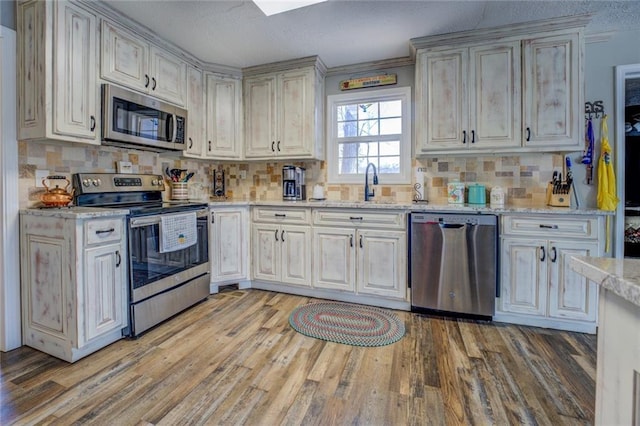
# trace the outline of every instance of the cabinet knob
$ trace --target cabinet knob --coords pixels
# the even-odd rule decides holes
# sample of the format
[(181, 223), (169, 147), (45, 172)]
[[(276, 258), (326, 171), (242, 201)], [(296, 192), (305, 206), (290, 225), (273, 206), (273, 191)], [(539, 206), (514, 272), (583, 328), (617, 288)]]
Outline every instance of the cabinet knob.
[(275, 240), (278, 241), (279, 241), (278, 238), (278, 231), (276, 228), (275, 233)]
[(144, 87), (147, 88), (149, 85), (149, 77), (146, 73), (145, 76), (145, 83)]
[(353, 236), (351, 233), (350, 238), (350, 247), (353, 247)]
[(121, 255), (119, 251), (117, 251), (115, 252), (116, 258), (116, 267), (119, 267), (121, 264), (122, 259)]
[(540, 246), (541, 254), (540, 262), (541, 260), (541, 262), (545, 261), (546, 255), (545, 249), (544, 246)]
[(281, 241), (283, 242), (285, 241), (284, 236), (285, 233), (284, 228), (281, 232)]
[(555, 263), (557, 259), (557, 252), (555, 246), (551, 248), (551, 251), (552, 257), (550, 257), (552, 263)]
[(96, 125), (96, 121), (95, 116), (91, 115), (90, 118), (91, 126), (90, 124), (90, 129), (92, 132), (95, 131)]
[(275, 141), (272, 141), (271, 149), (273, 153), (274, 151), (275, 153), (274, 145), (275, 147)]
[(463, 138), (462, 143), (465, 144), (466, 144), (466, 130), (463, 130)]
[(527, 127), (526, 130), (526, 141), (530, 141), (531, 132), (530, 127)]
[(156, 81), (155, 77), (153, 78), (152, 79), (152, 84), (153, 82), (152, 89), (153, 90), (157, 89), (156, 88)]
[(280, 141), (278, 141), (277, 144), (277, 150), (278, 152), (282, 151), (280, 149)]
[(189, 137), (188, 140), (189, 140), (189, 144), (188, 148), (191, 149), (193, 146), (193, 142), (191, 137)]
[(359, 247), (362, 248), (363, 248), (363, 239), (361, 234), (359, 237)]
[(475, 142), (475, 130), (472, 130), (471, 132), (472, 138), (471, 143), (474, 144)]

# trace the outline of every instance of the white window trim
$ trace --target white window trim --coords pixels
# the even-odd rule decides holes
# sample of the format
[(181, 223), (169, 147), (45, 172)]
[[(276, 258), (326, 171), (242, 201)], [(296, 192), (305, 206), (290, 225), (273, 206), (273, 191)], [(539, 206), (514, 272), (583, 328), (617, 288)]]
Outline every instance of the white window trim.
[(397, 87), (395, 88), (364, 91), (356, 91), (343, 94), (331, 95), (327, 96), (327, 128), (326, 132), (327, 138), (326, 142), (327, 154), (327, 183), (334, 184), (359, 184), (364, 182), (364, 174), (338, 175), (337, 122), (337, 111), (336, 106), (340, 104), (370, 101), (384, 101), (392, 99), (400, 99), (402, 103), (402, 117), (403, 123), (400, 144), (400, 174), (390, 174), (378, 173), (380, 185), (392, 184), (411, 184), (411, 142), (412, 138), (411, 131), (411, 87)]

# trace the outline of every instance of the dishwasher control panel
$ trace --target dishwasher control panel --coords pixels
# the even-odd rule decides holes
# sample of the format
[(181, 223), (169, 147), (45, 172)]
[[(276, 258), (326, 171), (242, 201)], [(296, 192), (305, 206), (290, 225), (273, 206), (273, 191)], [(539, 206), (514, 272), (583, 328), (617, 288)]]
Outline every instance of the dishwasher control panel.
[(427, 213), (411, 213), (411, 223), (443, 224), (441, 225), (496, 225), (497, 221), (497, 217), (495, 215), (475, 214), (449, 214)]

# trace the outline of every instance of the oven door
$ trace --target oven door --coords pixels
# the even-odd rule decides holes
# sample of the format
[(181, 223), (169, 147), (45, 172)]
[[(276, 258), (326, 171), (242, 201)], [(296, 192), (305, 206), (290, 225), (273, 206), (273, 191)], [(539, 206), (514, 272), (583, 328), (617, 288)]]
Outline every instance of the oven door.
[(130, 303), (136, 303), (180, 285), (202, 275), (209, 273), (208, 214), (208, 209), (201, 209), (196, 212), (197, 218), (197, 242), (189, 247), (168, 252), (161, 252), (160, 246), (161, 220), (159, 215), (133, 217), (129, 218), (129, 245)]

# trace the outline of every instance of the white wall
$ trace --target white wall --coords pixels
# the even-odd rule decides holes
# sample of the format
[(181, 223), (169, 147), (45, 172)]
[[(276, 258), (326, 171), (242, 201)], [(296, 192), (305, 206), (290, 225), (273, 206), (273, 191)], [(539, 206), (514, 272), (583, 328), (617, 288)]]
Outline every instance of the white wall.
[(2, 170), (2, 177), (0, 181), (0, 339), (0, 350), (5, 351), (21, 346), (20, 288), (18, 243), (19, 239), (18, 220), (18, 158), (16, 122), (16, 32), (0, 25), (0, 166)]

